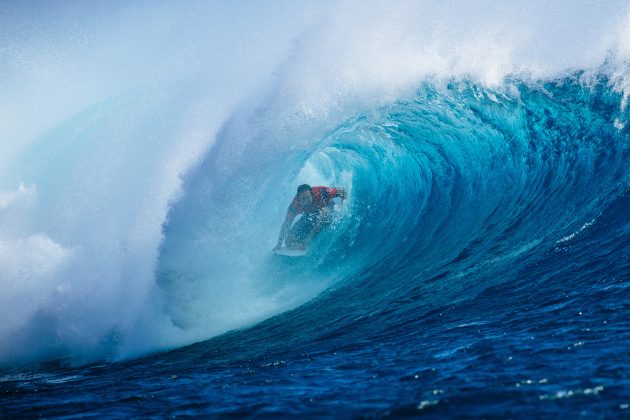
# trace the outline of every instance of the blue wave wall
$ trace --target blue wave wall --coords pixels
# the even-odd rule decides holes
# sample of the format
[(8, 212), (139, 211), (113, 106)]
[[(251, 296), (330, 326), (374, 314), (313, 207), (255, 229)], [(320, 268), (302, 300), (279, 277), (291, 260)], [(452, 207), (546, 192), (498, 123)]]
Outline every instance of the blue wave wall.
[[(166, 294), (166, 311), (184, 328), (197, 317), (193, 308), (209, 305), (200, 290), (239, 281), (240, 277), (271, 288), (297, 283), (313, 285), (317, 293), (329, 287), (326, 302), (351, 317), (366, 315), (414, 292), (428, 295), (416, 303), (431, 308), (449, 301), (470, 298), (485, 288), (509, 281), (529, 264), (533, 264), (568, 235), (598, 221), (603, 210), (622, 194), (628, 183), (628, 151), (627, 112), (620, 109), (622, 98), (603, 77), (588, 85), (577, 75), (556, 81), (529, 83), (514, 80), (497, 90), (485, 89), (468, 82), (453, 82), (440, 88), (427, 84), (418, 89), (416, 97), (360, 114), (325, 132), (305, 150), (288, 143), (286, 150), (269, 151), (270, 143), (279, 144), (276, 131), (247, 134), (248, 123), (229, 124), (206, 159), (186, 179), (183, 198), (172, 206), (166, 228), (157, 277)], [(294, 186), (314, 179), (351, 190), (351, 199), (338, 213), (336, 226), (317, 240), (311, 255), (298, 263), (277, 260), (264, 254), (272, 246)], [(320, 309), (311, 314), (314, 323), (319, 316)], [(225, 162), (240, 162), (228, 167)]]

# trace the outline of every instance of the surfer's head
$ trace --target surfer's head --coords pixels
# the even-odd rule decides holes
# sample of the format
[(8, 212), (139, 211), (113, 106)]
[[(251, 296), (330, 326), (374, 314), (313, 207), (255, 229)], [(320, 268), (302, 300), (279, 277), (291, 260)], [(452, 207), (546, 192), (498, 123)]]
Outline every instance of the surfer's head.
[(297, 195), (298, 199), (303, 206), (309, 206), (312, 202), (313, 201), (312, 190), (311, 186), (307, 184), (303, 184), (298, 187), (297, 191)]

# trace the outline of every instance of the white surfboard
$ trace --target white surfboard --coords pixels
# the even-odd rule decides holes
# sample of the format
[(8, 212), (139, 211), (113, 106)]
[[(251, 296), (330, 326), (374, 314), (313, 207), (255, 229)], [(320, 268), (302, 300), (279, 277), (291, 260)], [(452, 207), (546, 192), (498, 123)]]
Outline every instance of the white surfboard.
[(278, 249), (271, 251), (274, 253), (278, 255), (293, 257), (299, 257), (304, 256), (307, 254), (307, 250), (301, 250), (283, 247), (283, 248)]

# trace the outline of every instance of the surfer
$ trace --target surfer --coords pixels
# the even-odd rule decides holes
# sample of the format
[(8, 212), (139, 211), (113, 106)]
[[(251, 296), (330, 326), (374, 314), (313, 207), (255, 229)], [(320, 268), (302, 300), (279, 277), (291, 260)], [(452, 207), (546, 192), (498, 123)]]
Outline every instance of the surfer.
[[(339, 196), (343, 201), (346, 197), (345, 189), (341, 188), (333, 188), (322, 186), (311, 187), (310, 185), (304, 184), (298, 187), (296, 195), (293, 199), (287, 211), (286, 217), (281, 229), (278, 241), (274, 251), (280, 249), (285, 242), (288, 248), (300, 250), (304, 250), (319, 231), (331, 222), (331, 210), (334, 204), (332, 199)], [(300, 214), (303, 216), (292, 226), (293, 220)]]

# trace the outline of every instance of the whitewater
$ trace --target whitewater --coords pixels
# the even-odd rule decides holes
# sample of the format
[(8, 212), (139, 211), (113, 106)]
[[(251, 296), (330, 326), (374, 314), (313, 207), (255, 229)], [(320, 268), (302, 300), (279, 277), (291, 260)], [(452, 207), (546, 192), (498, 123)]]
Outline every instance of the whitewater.
[[(408, 415), (506, 417), (568, 415), (623, 417), (630, 413), (630, 212), (630, 5), (625, 1), (587, 2), (303, 2), (140, 2), (93, 5), (55, 1), (29, 4), (8, 2), (0, 6), (0, 393), (2, 415), (43, 416), (237, 415), (390, 416)], [(297, 185), (304, 184), (345, 187), (349, 198), (335, 206), (333, 225), (318, 236), (306, 258), (285, 258), (270, 253)]]

